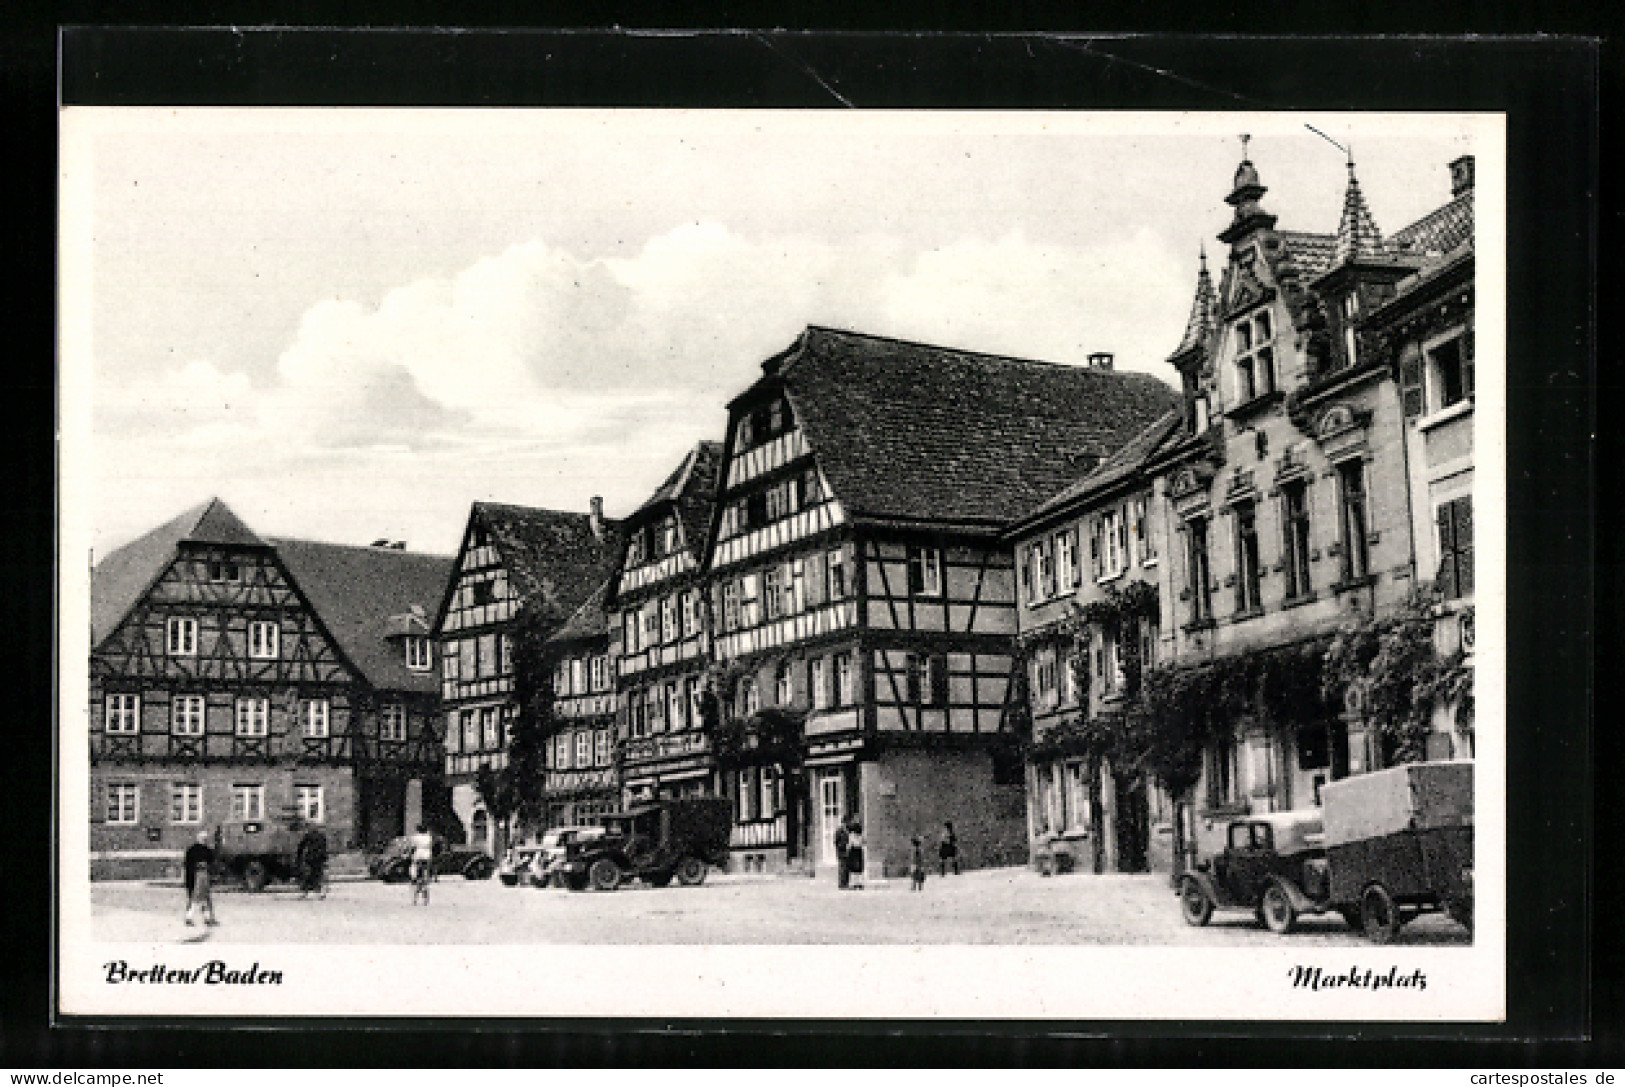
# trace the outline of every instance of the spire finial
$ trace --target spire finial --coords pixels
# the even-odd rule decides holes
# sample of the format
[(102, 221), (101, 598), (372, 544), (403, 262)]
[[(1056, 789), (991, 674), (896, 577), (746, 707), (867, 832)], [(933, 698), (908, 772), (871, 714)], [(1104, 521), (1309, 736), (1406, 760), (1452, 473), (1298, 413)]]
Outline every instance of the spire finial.
[(1246, 160), (1249, 154), (1248, 147), (1251, 138), (1249, 134), (1243, 133), (1240, 137), (1242, 147), (1243, 159)]

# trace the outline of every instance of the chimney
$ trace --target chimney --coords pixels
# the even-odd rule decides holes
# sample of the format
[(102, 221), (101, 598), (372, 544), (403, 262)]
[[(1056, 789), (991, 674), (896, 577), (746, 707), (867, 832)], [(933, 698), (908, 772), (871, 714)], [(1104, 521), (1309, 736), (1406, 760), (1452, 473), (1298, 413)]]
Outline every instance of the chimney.
[(1088, 355), (1088, 363), (1090, 368), (1109, 371), (1114, 368), (1114, 355), (1110, 352), (1095, 352)]
[(591, 529), (596, 539), (600, 540), (604, 539), (605, 529), (603, 511), (603, 500), (601, 496), (593, 496), (590, 501), (590, 523)]
[(1474, 187), (1474, 170), (1475, 160), (1473, 155), (1464, 155), (1449, 164), (1451, 183), (1452, 197), (1456, 198), (1472, 191)]

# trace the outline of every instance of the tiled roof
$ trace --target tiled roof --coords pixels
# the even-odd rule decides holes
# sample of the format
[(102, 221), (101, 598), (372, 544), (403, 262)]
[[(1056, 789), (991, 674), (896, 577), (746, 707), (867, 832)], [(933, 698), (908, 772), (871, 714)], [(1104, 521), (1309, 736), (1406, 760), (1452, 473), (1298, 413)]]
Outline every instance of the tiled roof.
[(1356, 259), (1370, 258), (1380, 255), (1384, 247), (1381, 234), (1361, 192), (1351, 160), (1349, 164), (1349, 181), (1346, 191), (1343, 211), (1336, 234), (1334, 260), (1339, 264)]
[(417, 609), (426, 615), (432, 614), (446, 588), (453, 566), (452, 558), (378, 547), (365, 547), (278, 538), (271, 541), (280, 560), (345, 655), (376, 689), (428, 693), (438, 690), (438, 679), (432, 671), (413, 672), (405, 667), (404, 651), (398, 637), (405, 625), (401, 619)]
[(109, 553), (91, 571), (91, 645), (93, 649), (103, 642), (175, 557), (180, 543), (189, 542), (252, 547), (266, 545), (217, 497), (188, 510), (137, 539)]
[(1040, 504), (1021, 520), (1030, 523), (1089, 495), (1094, 494), (1134, 474), (1180, 427), (1182, 413), (1176, 409), (1162, 415), (1082, 478)]
[(684, 541), (696, 558), (703, 557), (708, 543), (707, 536), (721, 476), (723, 444), (715, 441), (700, 441), (686, 456), (672, 473), (627, 521), (632, 522), (640, 520), (640, 515), (666, 503), (674, 503), (682, 526)]
[(1430, 260), (1417, 272), (1400, 281), (1393, 297), (1385, 301), (1382, 306), (1367, 315), (1367, 323), (1380, 325), (1388, 318), (1397, 313), (1403, 312), (1416, 295), (1441, 278), (1474, 258), (1474, 247), (1469, 241), (1461, 245), (1440, 259)]
[(559, 629), (549, 636), (547, 642), (575, 642), (603, 637), (609, 631), (604, 605), (609, 584), (607, 580), (599, 586)]
[(620, 523), (603, 519), (599, 533), (594, 533), (592, 515), (476, 501), (472, 516), (484, 527), (501, 558), (512, 585), (518, 590), (528, 606), (544, 606), (562, 618), (570, 615), (611, 575), (622, 541)]
[(1294, 231), (1278, 231), (1277, 235), (1286, 247), (1288, 254), (1304, 275), (1312, 278), (1330, 269), (1332, 265), (1337, 243), (1336, 235)]
[(1153, 376), (989, 355), (811, 326), (777, 366), (789, 399), (837, 499), (853, 517), (983, 526), (1017, 517), (1086, 472), (1178, 401), (1178, 394)]
[(1464, 244), (1472, 245), (1474, 235), (1474, 210), (1473, 195), (1470, 190), (1394, 234), (1389, 240), (1389, 248), (1425, 256), (1442, 257)]
[(1204, 251), (1201, 256), (1198, 278), (1191, 310), (1183, 337), (1171, 357), (1177, 357), (1205, 343), (1214, 328), (1216, 320), (1217, 300)]

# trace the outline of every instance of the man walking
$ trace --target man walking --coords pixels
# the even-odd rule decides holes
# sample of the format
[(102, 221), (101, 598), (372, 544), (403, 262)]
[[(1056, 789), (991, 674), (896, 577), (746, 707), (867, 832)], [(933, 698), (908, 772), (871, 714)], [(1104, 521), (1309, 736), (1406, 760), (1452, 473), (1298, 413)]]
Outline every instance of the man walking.
[(960, 875), (959, 853), (957, 836), (952, 821), (946, 821), (939, 847), (939, 857), (940, 875), (945, 877), (951, 865), (954, 875)]
[(210, 870), (215, 854), (209, 843), (209, 834), (205, 831), (199, 831), (196, 842), (185, 851), (183, 865), (187, 904), (184, 922), (189, 926), (194, 925), (194, 913), (202, 912), (206, 925), (213, 926), (217, 924), (212, 905)]
[(837, 860), (837, 867), (838, 889), (847, 889), (849, 885), (848, 852), (850, 838), (847, 824), (843, 821), (837, 828), (835, 832), (833, 842)]

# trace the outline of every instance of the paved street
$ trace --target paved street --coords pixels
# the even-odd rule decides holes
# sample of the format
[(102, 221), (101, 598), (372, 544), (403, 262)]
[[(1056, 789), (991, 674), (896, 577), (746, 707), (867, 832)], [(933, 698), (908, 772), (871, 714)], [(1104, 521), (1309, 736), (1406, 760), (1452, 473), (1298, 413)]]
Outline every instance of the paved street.
[[(189, 928), (182, 923), (183, 898), (179, 883), (101, 882), (91, 887), (95, 937), (99, 941), (249, 943), (600, 944), (1116, 944), (1226, 946), (1293, 942), (1316, 947), (1362, 945), (1365, 941), (1336, 917), (1306, 918), (1300, 931), (1283, 938), (1265, 932), (1246, 914), (1218, 914), (1207, 929), (1190, 928), (1184, 922), (1164, 876), (1080, 875), (1044, 878), (1024, 869), (997, 869), (928, 880), (923, 893), (912, 893), (906, 881), (894, 881), (858, 892), (838, 892), (832, 881), (768, 876), (714, 876), (699, 888), (633, 886), (607, 894), (506, 887), (496, 880), (443, 879), (434, 885), (430, 906), (412, 906), (410, 887), (365, 881), (335, 883), (327, 900), (305, 900), (283, 886), (255, 895), (227, 888), (216, 889), (217, 929)], [(1467, 932), (1440, 914), (1419, 919), (1401, 931), (1400, 943), (1466, 946)]]

